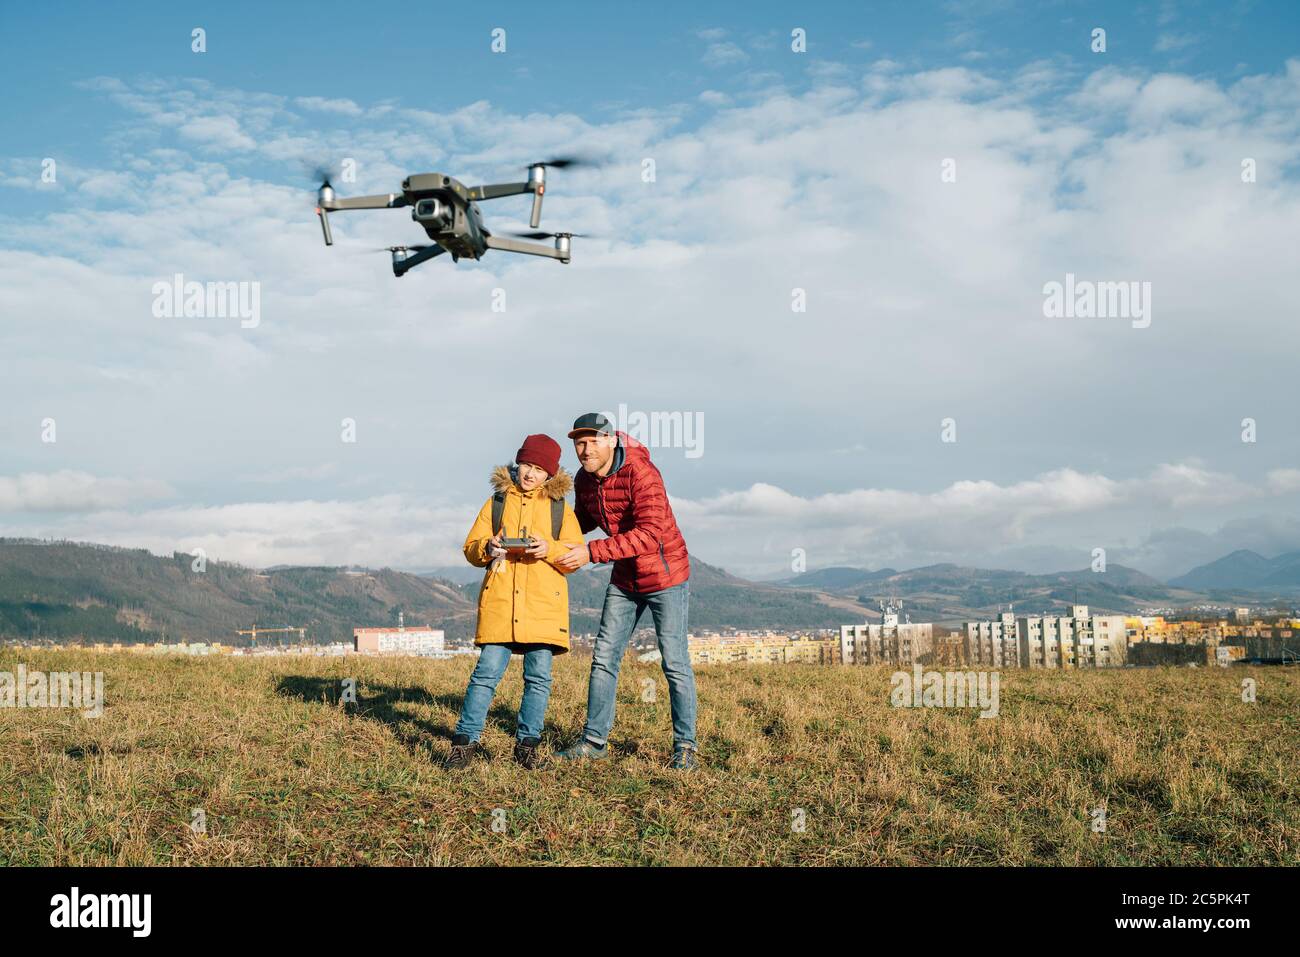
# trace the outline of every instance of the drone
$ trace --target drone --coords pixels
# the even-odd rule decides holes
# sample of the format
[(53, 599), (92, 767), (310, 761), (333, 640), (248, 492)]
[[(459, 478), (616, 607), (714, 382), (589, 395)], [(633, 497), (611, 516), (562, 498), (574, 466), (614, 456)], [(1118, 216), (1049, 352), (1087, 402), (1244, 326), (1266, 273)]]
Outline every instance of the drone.
[(531, 228), (535, 231), (539, 225), (548, 166), (557, 170), (589, 162), (566, 156), (528, 165), (526, 181), (468, 187), (453, 177), (438, 172), (413, 174), (402, 181), (402, 192), (346, 198), (336, 196), (327, 170), (316, 171), (322, 182), (318, 190), (316, 211), (320, 219), (325, 245), (334, 245), (328, 215), (337, 211), (410, 207), (412, 219), (423, 227), (432, 244), (383, 247), (391, 253), (393, 274), (399, 278), (416, 266), (447, 252), (456, 263), (462, 258), (480, 259), (489, 249), (553, 258), (567, 265), (570, 261), (570, 239), (582, 235), (566, 232), (532, 232), (507, 234), (530, 240), (553, 238), (554, 246), (508, 238), (490, 232), (483, 223), (478, 203), (482, 201), (532, 193)]

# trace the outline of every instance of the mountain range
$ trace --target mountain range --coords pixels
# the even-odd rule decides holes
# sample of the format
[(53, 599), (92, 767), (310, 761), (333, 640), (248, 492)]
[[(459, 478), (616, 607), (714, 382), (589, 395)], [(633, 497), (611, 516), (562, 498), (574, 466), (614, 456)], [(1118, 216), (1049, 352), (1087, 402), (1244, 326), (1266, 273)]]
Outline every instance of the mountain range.
[(1237, 550), (1215, 561), (1198, 567), (1170, 581), (1171, 586), (1209, 592), (1234, 590), (1290, 593), (1300, 590), (1300, 551), (1287, 552), (1269, 560), (1251, 550)]
[(889, 568), (873, 571), (844, 567), (826, 568), (782, 580), (779, 584), (854, 598), (865, 607), (874, 607), (879, 598), (896, 597), (904, 600), (904, 611), (918, 621), (952, 621), (987, 617), (1009, 606), (1025, 611), (1052, 613), (1078, 602), (1099, 613), (1132, 613), (1147, 607), (1198, 603), (1204, 597), (1188, 589), (1171, 587), (1135, 569), (1111, 563), (1103, 574), (1085, 570), (1040, 574), (980, 568), (943, 563), (902, 571)]
[[(258, 627), (306, 627), (309, 642), (350, 641), (353, 627), (395, 624), (400, 611), (408, 625), (428, 625), (445, 630), (449, 639), (467, 639), (473, 632), (481, 570), (473, 570), (472, 581), (457, 581), (388, 568), (280, 567), (261, 569), (210, 561), (199, 571), (191, 554), (156, 555), (144, 550), (71, 542), (0, 539), (0, 638), (137, 642), (159, 640), (243, 643), (235, 631)], [(695, 628), (824, 628), (862, 619), (865, 613), (852, 599), (777, 585), (748, 582), (693, 557), (690, 621)], [(595, 632), (611, 568), (592, 565), (570, 576), (571, 630), (577, 634)]]
[[(442, 628), (453, 641), (472, 636), (481, 571), (454, 569), (456, 581), (438, 571), (296, 566), (261, 569), (210, 561), (200, 570), (190, 554), (158, 556), (144, 550), (72, 542), (0, 539), (0, 638), (115, 641), (179, 640), (242, 643), (235, 630), (285, 626), (306, 628), (309, 642), (349, 641), (354, 627), (394, 624), (400, 611), (408, 624)], [(1240, 550), (1165, 583), (1133, 569), (1113, 564), (1100, 574), (1088, 570), (1041, 574), (940, 564), (907, 570), (828, 567), (775, 582), (749, 582), (692, 556), (690, 626), (695, 629), (817, 629), (878, 618), (877, 599), (897, 596), (913, 620), (949, 623), (989, 617), (1012, 604), (1020, 612), (1059, 613), (1076, 601), (1102, 613), (1136, 613), (1145, 609), (1206, 603), (1245, 604), (1300, 595), (1300, 551), (1270, 559)], [(596, 631), (610, 568), (590, 565), (569, 577), (573, 634)]]

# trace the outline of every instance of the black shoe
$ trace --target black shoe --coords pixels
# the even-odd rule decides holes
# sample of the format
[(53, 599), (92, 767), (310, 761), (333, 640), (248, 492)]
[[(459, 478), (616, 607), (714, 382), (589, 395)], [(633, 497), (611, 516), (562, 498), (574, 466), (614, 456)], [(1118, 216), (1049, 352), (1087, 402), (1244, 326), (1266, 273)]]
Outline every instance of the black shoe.
[(545, 766), (545, 760), (539, 750), (540, 739), (534, 737), (520, 740), (516, 744), (514, 750), (514, 761), (526, 769), (535, 770)]
[(466, 735), (455, 735), (444, 763), (448, 769), (458, 769), (463, 768), (476, 758), (486, 760), (490, 759), (490, 753), (480, 742), (471, 742)]

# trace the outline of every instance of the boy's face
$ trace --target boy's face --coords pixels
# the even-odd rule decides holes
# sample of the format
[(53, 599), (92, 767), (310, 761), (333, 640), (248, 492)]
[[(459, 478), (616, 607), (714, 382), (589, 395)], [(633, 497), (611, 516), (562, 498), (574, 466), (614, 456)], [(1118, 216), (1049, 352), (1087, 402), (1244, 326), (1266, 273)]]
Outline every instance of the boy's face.
[(518, 478), (521, 489), (525, 491), (529, 491), (540, 486), (548, 480), (548, 473), (540, 467), (529, 463), (520, 463), (518, 467)]
[(574, 438), (575, 451), (584, 470), (590, 473), (599, 473), (610, 463), (616, 444), (616, 438), (606, 433), (582, 433)]

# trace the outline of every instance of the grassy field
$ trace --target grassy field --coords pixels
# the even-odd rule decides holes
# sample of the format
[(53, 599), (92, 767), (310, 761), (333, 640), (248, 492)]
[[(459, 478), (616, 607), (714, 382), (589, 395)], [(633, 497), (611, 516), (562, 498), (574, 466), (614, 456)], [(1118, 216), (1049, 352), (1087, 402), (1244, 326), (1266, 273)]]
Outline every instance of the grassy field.
[[(0, 649), (0, 670), (104, 671), (107, 705), (99, 719), (64, 710), (0, 709), (0, 864), (772, 864), (841, 865), (925, 864), (1198, 865), (1296, 864), (1300, 843), (1300, 669), (1174, 669), (1089, 673), (1002, 672), (1000, 717), (980, 720), (972, 710), (890, 707), (889, 669), (714, 665), (698, 669), (702, 768), (693, 777), (666, 770), (671, 738), (666, 686), (658, 666), (628, 659), (623, 669), (611, 762), (527, 773), (509, 760), (521, 678), (517, 659), (501, 684), (484, 739), (495, 759), (453, 774), (440, 766), (473, 660), (263, 658), (238, 660)], [(588, 660), (558, 658), (544, 746), (567, 745), (583, 723)], [(359, 705), (337, 705), (339, 678), (358, 679)], [(1243, 703), (1240, 689), (1246, 675), (1258, 681), (1258, 702)], [(206, 814), (206, 835), (189, 828), (194, 807)], [(1106, 807), (1105, 832), (1092, 830), (1092, 808)], [(642, 678), (654, 680), (657, 702), (641, 701)]]

